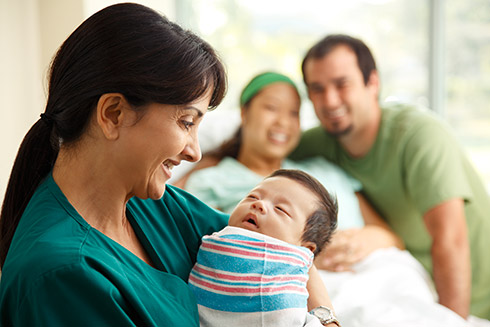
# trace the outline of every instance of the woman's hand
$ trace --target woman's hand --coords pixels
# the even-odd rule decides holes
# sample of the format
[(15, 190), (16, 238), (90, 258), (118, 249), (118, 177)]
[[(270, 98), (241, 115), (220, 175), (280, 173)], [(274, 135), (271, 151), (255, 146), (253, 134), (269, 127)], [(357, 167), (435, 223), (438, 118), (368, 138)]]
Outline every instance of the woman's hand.
[(377, 249), (395, 246), (403, 249), (403, 244), (400, 239), (390, 230), (384, 227), (377, 225), (368, 225), (362, 228), (343, 230), (338, 231), (333, 235), (331, 243), (315, 258), (315, 264), (319, 269), (323, 269), (331, 271), (346, 271), (351, 270), (352, 265), (360, 261)]

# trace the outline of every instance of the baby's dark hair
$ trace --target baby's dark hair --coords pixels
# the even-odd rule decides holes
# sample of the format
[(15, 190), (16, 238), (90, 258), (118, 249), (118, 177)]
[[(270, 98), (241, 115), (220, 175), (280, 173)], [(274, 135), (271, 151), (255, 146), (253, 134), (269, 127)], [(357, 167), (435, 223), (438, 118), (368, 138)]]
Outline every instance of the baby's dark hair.
[(300, 170), (290, 169), (278, 169), (265, 178), (278, 177), (284, 177), (296, 181), (317, 195), (318, 199), (318, 208), (313, 214), (308, 217), (305, 225), (301, 240), (304, 242), (313, 242), (316, 246), (314, 253), (314, 256), (321, 252), (331, 239), (331, 237), (337, 226), (338, 205), (336, 200), (317, 179), (307, 173)]

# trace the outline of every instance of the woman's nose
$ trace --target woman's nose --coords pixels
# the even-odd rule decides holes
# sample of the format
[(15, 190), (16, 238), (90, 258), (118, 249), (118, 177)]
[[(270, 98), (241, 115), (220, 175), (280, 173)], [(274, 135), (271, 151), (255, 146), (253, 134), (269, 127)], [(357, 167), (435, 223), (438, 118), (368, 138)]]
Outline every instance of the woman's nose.
[(202, 155), (197, 135), (193, 137), (192, 137), (182, 152), (184, 156), (184, 160), (186, 160), (192, 162), (196, 162), (200, 160), (202, 156)]
[(282, 113), (277, 116), (275, 121), (276, 125), (282, 128), (289, 130), (295, 129), (300, 127), (299, 120), (298, 116), (294, 116), (296, 115), (291, 113), (292, 112), (287, 111), (287, 112)]

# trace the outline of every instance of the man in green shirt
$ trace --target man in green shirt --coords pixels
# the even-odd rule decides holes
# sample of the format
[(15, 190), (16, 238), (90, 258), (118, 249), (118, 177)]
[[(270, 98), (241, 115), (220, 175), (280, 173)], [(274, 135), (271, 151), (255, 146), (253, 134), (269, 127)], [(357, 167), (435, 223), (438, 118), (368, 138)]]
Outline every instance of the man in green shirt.
[(490, 203), (487, 191), (449, 128), (431, 113), (405, 105), (381, 107), (378, 101), (379, 79), (374, 59), (368, 47), (360, 40), (344, 35), (331, 35), (323, 39), (310, 49), (305, 58), (302, 67), (305, 84), (321, 125), (306, 132), (292, 158), (299, 159), (320, 154), (339, 165), (363, 184), (363, 192), (395, 231), (403, 238), (407, 248), (432, 274), (439, 298), (439, 302), (465, 318), (470, 314), (490, 320), (490, 264), (485, 251), (490, 248)]

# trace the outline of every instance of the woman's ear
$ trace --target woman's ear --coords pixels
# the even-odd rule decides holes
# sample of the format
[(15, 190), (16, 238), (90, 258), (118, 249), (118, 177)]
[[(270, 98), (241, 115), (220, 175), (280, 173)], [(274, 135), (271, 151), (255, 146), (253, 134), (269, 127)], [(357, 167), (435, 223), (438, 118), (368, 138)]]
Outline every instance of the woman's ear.
[(123, 123), (125, 117), (130, 109), (130, 105), (122, 94), (118, 93), (106, 93), (101, 96), (97, 104), (96, 113), (97, 123), (105, 137), (109, 140), (116, 140), (119, 136), (119, 130)]
[(240, 109), (241, 111), (241, 120), (242, 124), (245, 123), (246, 117), (246, 111), (247, 111), (245, 107), (243, 106), (242, 105)]
[(308, 241), (309, 242), (304, 242), (300, 245), (307, 248), (312, 252), (315, 253), (317, 246), (314, 242)]

